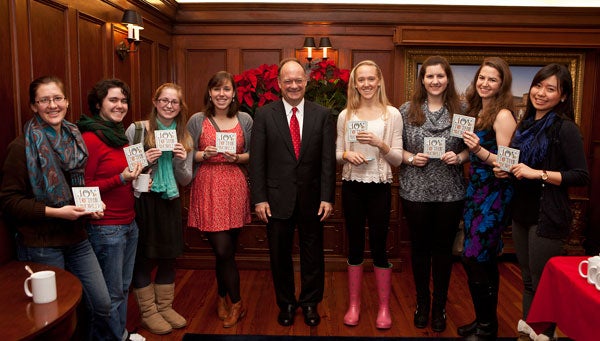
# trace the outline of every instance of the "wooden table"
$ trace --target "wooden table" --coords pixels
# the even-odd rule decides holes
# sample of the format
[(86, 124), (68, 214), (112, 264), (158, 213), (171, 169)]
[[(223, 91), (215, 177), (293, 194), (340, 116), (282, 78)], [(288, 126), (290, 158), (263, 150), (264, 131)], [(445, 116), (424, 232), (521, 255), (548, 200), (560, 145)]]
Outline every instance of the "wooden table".
[(528, 324), (538, 333), (542, 332), (550, 322), (556, 323), (559, 329), (570, 338), (579, 341), (594, 341), (599, 339), (598, 326), (598, 313), (600, 309), (600, 292), (596, 289), (595, 285), (589, 284), (585, 278), (581, 277), (578, 271), (579, 262), (589, 257), (571, 256), (552, 257), (545, 266), (530, 309), (527, 319)]
[[(28, 262), (13, 261), (0, 266), (0, 333), (3, 340), (30, 340), (34, 339), (55, 340), (68, 340), (74, 333), (77, 321), (76, 308), (81, 299), (82, 293), (82, 287), (78, 278), (65, 270), (51, 266)], [(26, 296), (23, 286), (24, 281), (29, 275), (24, 267), (27, 263), (34, 271), (51, 270), (56, 273), (57, 299), (53, 302), (42, 304), (35, 304), (31, 298)]]

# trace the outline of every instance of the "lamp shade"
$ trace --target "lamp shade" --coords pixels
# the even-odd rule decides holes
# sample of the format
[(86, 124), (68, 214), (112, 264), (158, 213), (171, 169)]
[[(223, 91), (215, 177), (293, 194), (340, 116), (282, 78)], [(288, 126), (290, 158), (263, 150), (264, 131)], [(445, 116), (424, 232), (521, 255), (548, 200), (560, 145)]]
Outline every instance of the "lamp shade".
[(304, 41), (303, 48), (316, 48), (316, 46), (315, 41), (313, 37), (305, 37)]
[(125, 10), (121, 21), (122, 24), (131, 24), (139, 27), (143, 27), (143, 23), (142, 16), (137, 12), (133, 10)]
[(320, 39), (319, 48), (331, 48), (332, 46), (331, 42), (330, 41), (329, 37), (321, 37)]

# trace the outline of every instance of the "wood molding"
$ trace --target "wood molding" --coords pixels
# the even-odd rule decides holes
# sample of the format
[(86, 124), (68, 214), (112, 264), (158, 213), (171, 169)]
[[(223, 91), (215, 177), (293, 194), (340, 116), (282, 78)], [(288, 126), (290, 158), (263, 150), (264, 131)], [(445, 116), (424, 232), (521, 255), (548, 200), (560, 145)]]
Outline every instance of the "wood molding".
[(539, 47), (586, 48), (600, 48), (600, 29), (565, 29), (509, 27), (493, 27), (489, 28), (477, 27), (417, 26), (397, 26), (395, 32), (393, 40), (395, 45), (428, 45), (461, 46), (516, 46)]

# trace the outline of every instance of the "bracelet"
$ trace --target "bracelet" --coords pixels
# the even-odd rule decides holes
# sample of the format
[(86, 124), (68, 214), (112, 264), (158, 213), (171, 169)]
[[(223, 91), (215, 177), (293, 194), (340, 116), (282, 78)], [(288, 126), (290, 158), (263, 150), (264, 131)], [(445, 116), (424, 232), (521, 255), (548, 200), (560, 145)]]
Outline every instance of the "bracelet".
[(345, 160), (346, 154), (348, 152), (344, 151), (342, 156), (342, 160)]
[(126, 181), (122, 173), (118, 175), (120, 176), (119, 177), (122, 183), (122, 184), (126, 184)]
[(485, 162), (489, 159), (489, 158), (491, 154), (490, 150), (489, 152), (488, 150), (488, 154), (485, 159), (485, 160), (482, 161)]
[(235, 163), (237, 163), (238, 162), (240, 157), (239, 154), (235, 154), (234, 164)]
[(476, 154), (482, 149), (481, 145), (479, 145), (479, 148), (475, 151), (472, 153)]
[(202, 159), (204, 160), (208, 159), (206, 157), (206, 153), (207, 152), (203, 151)]
[(461, 165), (462, 163), (462, 159), (460, 155), (459, 154), (455, 155), (457, 156), (458, 165)]

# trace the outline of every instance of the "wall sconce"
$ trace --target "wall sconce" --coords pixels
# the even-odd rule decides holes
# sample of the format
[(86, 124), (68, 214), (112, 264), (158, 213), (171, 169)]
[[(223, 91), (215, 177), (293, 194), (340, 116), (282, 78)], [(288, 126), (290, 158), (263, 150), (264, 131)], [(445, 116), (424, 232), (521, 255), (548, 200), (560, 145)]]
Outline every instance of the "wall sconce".
[(327, 50), (328, 48), (332, 48), (332, 45), (329, 38), (327, 37), (321, 37), (320, 40), (319, 44), (319, 48), (322, 48), (323, 50), (323, 54), (322, 58), (323, 60), (327, 60)]
[[(305, 37), (304, 41), (303, 48), (307, 48), (307, 59), (309, 63), (312, 61), (312, 49), (316, 49), (317, 47), (315, 43), (315, 41), (313, 37)], [(330, 39), (327, 37), (321, 37), (319, 43), (319, 47), (317, 48), (322, 48), (323, 50), (322, 60), (327, 60), (327, 49), (332, 47)]]
[(122, 24), (127, 26), (128, 32), (127, 40), (128, 44), (124, 41), (123, 41), (117, 45), (116, 52), (121, 60), (124, 60), (128, 52), (136, 52), (140, 41), (139, 36), (139, 31), (144, 29), (143, 26), (143, 22), (142, 18), (140, 14), (133, 10), (125, 10), (121, 22)]

